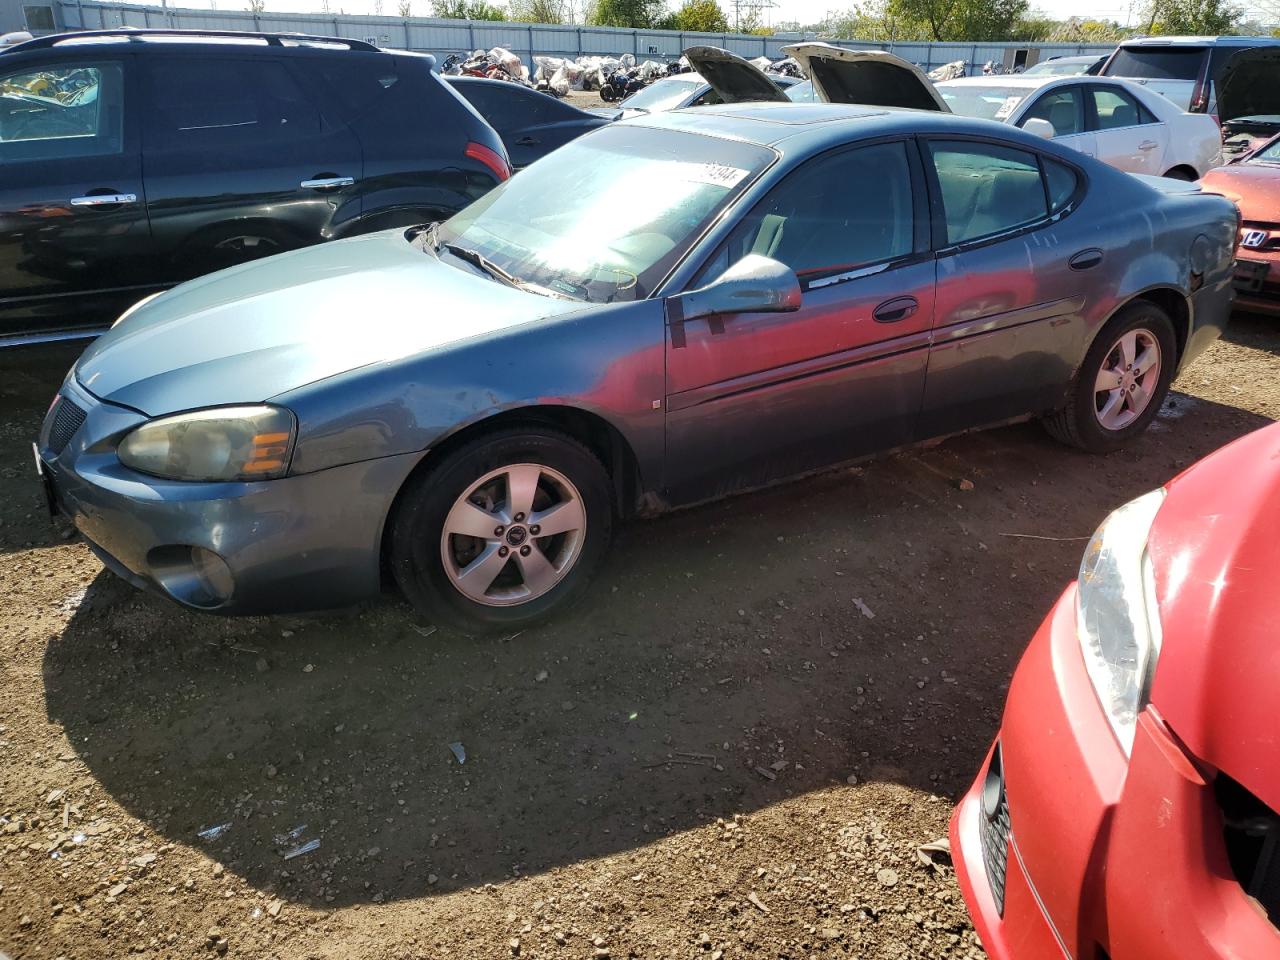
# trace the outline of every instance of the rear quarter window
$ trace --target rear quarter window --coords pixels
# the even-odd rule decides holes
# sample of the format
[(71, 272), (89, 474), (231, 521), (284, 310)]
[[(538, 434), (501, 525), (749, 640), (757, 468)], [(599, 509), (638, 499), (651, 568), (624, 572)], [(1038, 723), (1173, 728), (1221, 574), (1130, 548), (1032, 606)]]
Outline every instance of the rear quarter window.
[(1201, 47), (1171, 47), (1143, 46), (1139, 47), (1121, 47), (1103, 72), (1107, 76), (1157, 80), (1172, 80), (1195, 81), (1199, 75), (1209, 48)]

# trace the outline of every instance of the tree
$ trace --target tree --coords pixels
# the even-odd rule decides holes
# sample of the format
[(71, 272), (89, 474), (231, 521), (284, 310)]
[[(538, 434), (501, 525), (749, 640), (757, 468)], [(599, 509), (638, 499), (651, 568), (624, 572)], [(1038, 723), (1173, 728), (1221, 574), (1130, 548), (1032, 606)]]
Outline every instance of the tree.
[(556, 24), (571, 22), (570, 12), (566, 0), (511, 0), (511, 15), (513, 20), (522, 22)]
[(840, 39), (859, 39), (877, 42), (885, 42), (928, 39), (930, 35), (926, 26), (918, 20), (904, 15), (892, 0), (869, 0), (833, 17), (825, 30), (833, 37)]
[(1029, 0), (890, 0), (889, 7), (899, 16), (909, 21), (921, 21), (928, 29), (928, 38), (936, 41), (981, 41), (998, 42), (1012, 39), (1015, 27), (1029, 9)]
[(1243, 12), (1226, 0), (1153, 0), (1149, 13), (1151, 33), (1175, 35), (1205, 35), (1232, 34), (1236, 32), (1243, 18)]
[(597, 0), (588, 17), (588, 23), (595, 25), (621, 27), (637, 29), (653, 28), (662, 17), (664, 10), (664, 0)]
[(432, 0), (433, 13), (437, 18), (482, 20), (491, 21), (502, 21), (506, 19), (506, 14), (504, 10), (484, 0)]
[(684, 4), (676, 11), (674, 18), (677, 30), (688, 32), (723, 33), (728, 31), (727, 18), (715, 0), (685, 0)]

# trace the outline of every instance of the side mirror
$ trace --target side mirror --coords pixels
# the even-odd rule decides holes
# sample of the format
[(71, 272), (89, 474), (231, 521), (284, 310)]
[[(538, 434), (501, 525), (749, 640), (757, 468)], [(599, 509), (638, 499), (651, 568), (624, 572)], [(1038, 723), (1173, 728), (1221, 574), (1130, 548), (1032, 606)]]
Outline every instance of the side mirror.
[(723, 314), (762, 312), (792, 312), (800, 309), (802, 298), (798, 278), (790, 268), (780, 262), (758, 254), (749, 254), (732, 265), (714, 280), (702, 288), (672, 297), (681, 319), (688, 320)]
[(1029, 118), (1023, 125), (1023, 129), (1029, 133), (1047, 139), (1053, 139), (1056, 135), (1056, 131), (1053, 125), (1047, 120), (1040, 118)]

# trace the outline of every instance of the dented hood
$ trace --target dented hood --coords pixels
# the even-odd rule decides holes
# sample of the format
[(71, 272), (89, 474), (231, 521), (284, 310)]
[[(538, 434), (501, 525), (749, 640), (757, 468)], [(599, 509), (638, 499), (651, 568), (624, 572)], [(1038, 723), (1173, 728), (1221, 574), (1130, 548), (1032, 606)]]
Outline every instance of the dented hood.
[(851, 50), (820, 42), (807, 42), (783, 46), (782, 52), (794, 57), (811, 80), (819, 97), (826, 102), (931, 110), (951, 112), (921, 68), (893, 54), (877, 50)]
[(1241, 51), (1228, 59), (1214, 78), (1217, 95), (1217, 109), (1220, 123), (1243, 117), (1280, 114), (1280, 85), (1275, 82), (1280, 73), (1280, 47), (1260, 47)]
[[(890, 53), (876, 50), (849, 50), (818, 41), (785, 46), (781, 51), (795, 58), (812, 82), (818, 98), (824, 102), (950, 111), (927, 77), (918, 67)], [(725, 103), (757, 102), (762, 101), (786, 102), (788, 98), (768, 74), (749, 61), (724, 49), (708, 46), (695, 46), (683, 51), (693, 69), (703, 76)]]

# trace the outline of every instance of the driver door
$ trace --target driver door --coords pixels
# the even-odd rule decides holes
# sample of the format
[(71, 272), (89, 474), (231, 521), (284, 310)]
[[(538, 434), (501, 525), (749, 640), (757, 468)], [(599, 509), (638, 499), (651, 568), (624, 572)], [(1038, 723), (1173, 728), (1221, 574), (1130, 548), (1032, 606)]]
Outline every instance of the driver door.
[(899, 139), (826, 153), (791, 172), (742, 220), (703, 269), (694, 287), (707, 284), (749, 252), (772, 257), (795, 270), (803, 292), (803, 304), (796, 313), (734, 314), (667, 323), (667, 491), (673, 503), (694, 502), (909, 442), (921, 404), (934, 301), (935, 265), (928, 248), (928, 218), (923, 175), (914, 141)]

